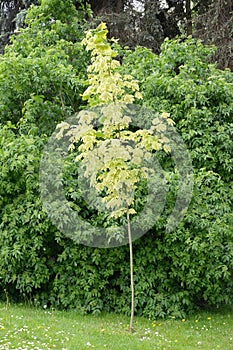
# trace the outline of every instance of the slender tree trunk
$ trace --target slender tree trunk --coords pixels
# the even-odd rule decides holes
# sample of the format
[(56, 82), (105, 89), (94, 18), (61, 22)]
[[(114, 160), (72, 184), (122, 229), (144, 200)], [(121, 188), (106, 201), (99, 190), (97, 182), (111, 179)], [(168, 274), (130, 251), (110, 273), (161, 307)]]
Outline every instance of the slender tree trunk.
[(127, 209), (127, 215), (128, 233), (129, 242), (130, 256), (130, 267), (131, 285), (131, 309), (130, 328), (130, 332), (134, 331), (133, 330), (134, 309), (134, 285), (133, 266), (133, 252), (132, 241), (131, 228), (129, 212)]
[(192, 17), (191, 4), (191, 0), (186, 0), (186, 26), (187, 36), (192, 36)]

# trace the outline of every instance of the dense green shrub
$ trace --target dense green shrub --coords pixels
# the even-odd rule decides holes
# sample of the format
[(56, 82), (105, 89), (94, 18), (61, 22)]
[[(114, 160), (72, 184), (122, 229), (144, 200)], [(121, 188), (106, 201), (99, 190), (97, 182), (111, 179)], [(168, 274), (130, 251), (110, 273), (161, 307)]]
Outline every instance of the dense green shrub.
[(219, 174), (224, 181), (230, 182), (233, 167), (232, 148), (232, 124), (233, 102), (233, 74), (228, 70), (223, 71), (216, 69), (215, 65), (207, 63), (215, 48), (203, 46), (201, 42), (193, 39), (183, 41), (178, 39), (171, 41), (167, 40), (163, 43), (161, 55), (157, 56), (153, 55), (149, 50), (139, 48), (127, 57), (126, 61), (127, 67), (132, 66), (133, 74), (141, 80), (141, 88), (144, 92), (144, 104), (158, 111), (165, 111), (170, 113), (189, 150), (195, 168), (205, 168)]
[(32, 121), (32, 115), (36, 124), (38, 119), (39, 128), (41, 133), (41, 127), (45, 128), (46, 132), (49, 132), (47, 124), (53, 124), (52, 131), (58, 121), (80, 108), (81, 100), (80, 94), (83, 90), (83, 84), (86, 77), (85, 71), (87, 56), (79, 41), (83, 38), (85, 27), (84, 16), (86, 12), (83, 10), (77, 11), (73, 5), (71, 5), (72, 1), (66, 1), (67, 14), (65, 18), (63, 13), (61, 13), (57, 4), (42, 1), (42, 6), (32, 6), (28, 12), (26, 20), (27, 28), (22, 29), (15, 35), (11, 39), (12, 43), (6, 49), (6, 53), (0, 57), (0, 94), (1, 98), (0, 111), (2, 124), (9, 120), (16, 124), (22, 116), (28, 119), (29, 125)]
[(49, 281), (50, 275), (49, 268), (51, 256), (50, 257), (49, 247), (53, 242), (53, 231), (50, 223), (41, 209), (41, 203), (38, 193), (38, 171), (40, 155), (43, 145), (43, 139), (35, 135), (21, 135), (20, 137), (15, 135), (13, 125), (2, 126), (0, 131), (1, 161), (0, 202), (0, 215), (1, 219), (0, 228), (1, 235), (0, 266), (0, 283), (8, 289), (14, 286), (13, 290), (15, 296), (15, 288), (20, 290), (22, 294), (29, 295), (32, 290), (40, 287), (44, 284)]
[[(58, 21), (51, 21), (52, 15), (49, 8), (35, 8), (29, 14), (29, 27), (18, 34), (4, 56), (0, 57), (0, 93), (1, 97), (0, 158), (0, 289), (6, 288), (11, 298), (18, 299), (29, 298), (32, 302), (47, 303), (59, 308), (75, 308), (84, 312), (99, 312), (103, 310), (130, 313), (130, 279), (127, 246), (109, 249), (92, 248), (79, 245), (63, 235), (52, 224), (43, 210), (39, 194), (38, 173), (42, 150), (56, 123), (80, 108), (81, 100), (79, 94), (83, 92), (88, 58), (80, 46), (81, 26), (69, 26), (57, 13)], [(165, 41), (161, 55), (157, 56), (140, 47), (133, 52), (123, 52), (123, 70), (139, 79), (144, 97), (143, 104), (159, 112), (170, 112), (190, 152), (194, 170), (194, 185), (193, 196), (186, 216), (175, 231), (170, 233), (165, 230), (166, 220), (172, 208), (177, 192), (177, 181), (171, 181), (164, 213), (151, 231), (134, 243), (136, 310), (138, 314), (150, 317), (182, 316), (202, 304), (215, 305), (232, 302), (233, 242), (232, 230), (233, 224), (232, 210), (233, 206), (232, 172), (233, 160), (232, 136), (233, 132), (233, 74), (228, 71), (220, 71), (207, 62), (212, 49), (204, 47), (201, 43), (190, 39), (185, 41)], [(74, 185), (76, 168), (71, 162), (70, 173), (65, 174), (64, 183), (67, 192)], [(169, 170), (174, 169), (170, 159), (161, 154), (160, 159), (161, 165)], [(77, 189), (72, 193), (67, 193), (67, 199), (74, 200)], [(35, 16), (35, 23), (41, 20), (41, 25), (33, 25)]]
[(58, 121), (62, 120), (80, 108), (81, 100), (80, 93), (85, 89), (84, 82), (86, 75), (86, 61), (88, 57), (79, 42), (84, 35), (86, 11), (84, 7), (77, 10), (71, 1), (61, 2), (66, 8), (65, 12), (54, 2), (42, 2), (41, 6), (31, 6), (26, 19), (27, 27), (19, 31), (12, 39), (12, 43), (6, 49), (6, 53), (0, 57), (0, 168), (0, 290), (6, 288), (13, 298), (18, 299), (23, 296), (33, 295), (35, 290), (46, 291), (48, 296), (49, 287), (53, 274), (53, 266), (60, 247), (55, 240), (56, 229), (52, 225), (42, 207), (39, 191), (39, 171), (41, 152)]

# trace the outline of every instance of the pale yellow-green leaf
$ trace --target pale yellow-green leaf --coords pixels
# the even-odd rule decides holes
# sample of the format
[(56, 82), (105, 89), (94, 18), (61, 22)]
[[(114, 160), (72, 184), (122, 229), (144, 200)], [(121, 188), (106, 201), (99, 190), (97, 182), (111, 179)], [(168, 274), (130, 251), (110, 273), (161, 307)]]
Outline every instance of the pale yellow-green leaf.
[(162, 132), (166, 130), (166, 125), (162, 123), (160, 123), (156, 125), (156, 129), (158, 132)]
[(112, 70), (113, 68), (113, 70), (119, 67), (120, 67), (120, 62), (116, 60), (112, 60), (112, 62), (110, 62), (110, 66)]
[(160, 124), (161, 120), (157, 117), (152, 120), (152, 125), (155, 125)]
[(172, 126), (176, 124), (175, 123), (171, 118), (167, 118), (167, 123)]
[(167, 144), (166, 143), (163, 147), (164, 151), (167, 153), (171, 152), (171, 147)]
[(143, 99), (143, 97), (141, 93), (137, 91), (135, 94), (135, 98), (139, 99)]
[(170, 117), (170, 114), (166, 112), (163, 112), (161, 115), (162, 117), (166, 119)]
[(108, 103), (113, 101), (114, 97), (112, 94), (106, 91), (105, 91), (103, 92), (102, 92), (100, 96), (100, 101), (101, 99), (102, 103)]
[(72, 143), (71, 143), (68, 148), (69, 151), (74, 151), (75, 147), (76, 146)]
[(59, 141), (63, 136), (64, 131), (70, 128), (70, 124), (66, 122), (62, 122), (56, 126), (56, 129), (60, 129), (58, 133), (57, 132), (56, 137)]
[(133, 103), (134, 99), (134, 97), (132, 95), (126, 94), (123, 99), (125, 103)]
[(131, 215), (136, 214), (136, 211), (132, 208), (131, 207), (128, 211), (129, 214)]
[(77, 157), (76, 155), (75, 162), (77, 162), (83, 159), (85, 153), (81, 153), (83, 154), (79, 154)]

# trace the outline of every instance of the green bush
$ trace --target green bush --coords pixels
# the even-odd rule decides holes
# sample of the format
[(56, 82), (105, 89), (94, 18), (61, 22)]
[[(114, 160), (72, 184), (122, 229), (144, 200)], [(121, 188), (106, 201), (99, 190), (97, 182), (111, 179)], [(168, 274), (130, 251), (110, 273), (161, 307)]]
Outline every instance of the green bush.
[[(70, 114), (78, 110), (82, 104), (80, 94), (84, 89), (84, 81), (86, 78), (86, 61), (88, 61), (88, 57), (80, 42), (84, 35), (85, 25), (84, 17), (86, 12), (83, 10), (78, 11), (71, 5), (71, 1), (66, 0), (66, 4), (68, 13), (65, 20), (59, 10), (58, 3), (55, 7), (52, 1), (45, 6), (46, 2), (42, 2), (42, 6), (32, 6), (29, 10), (26, 18), (27, 28), (22, 29), (15, 35), (11, 39), (12, 43), (6, 49), (6, 53), (0, 57), (0, 91), (1, 101), (0, 106), (1, 122), (4, 123), (10, 120), (16, 124), (23, 117), (28, 118), (28, 114), (33, 114), (34, 119), (34, 123), (38, 124), (41, 133), (45, 129), (47, 133), (52, 131), (58, 121)], [(48, 130), (48, 124), (53, 127)], [(32, 117), (28, 122), (33, 122)]]
[(50, 275), (48, 266), (50, 258), (47, 253), (52, 234), (51, 225), (41, 209), (41, 202), (38, 196), (38, 174), (40, 155), (43, 145), (43, 140), (39, 137), (34, 135), (28, 136), (24, 135), (16, 136), (12, 124), (1, 127), (0, 134), (1, 156), (1, 162), (0, 172), (1, 176), (0, 187), (0, 218), (1, 216), (0, 230), (1, 234), (0, 267), (1, 274), (0, 281), (7, 289), (12, 286), (17, 289), (22, 293), (29, 294), (33, 289), (41, 287), (45, 283), (49, 281)]
[(19, 31), (12, 39), (12, 43), (6, 49), (6, 53), (0, 57), (0, 168), (0, 290), (6, 289), (15, 300), (32, 295), (39, 289), (41, 295), (50, 291), (51, 280), (54, 275), (53, 268), (60, 247), (55, 240), (57, 230), (52, 225), (42, 207), (39, 190), (39, 172), (41, 153), (57, 123), (79, 109), (81, 102), (80, 93), (85, 90), (84, 81), (86, 77), (86, 62), (88, 58), (80, 43), (84, 35), (86, 11), (84, 7), (77, 11), (71, 1), (66, 1), (66, 15), (64, 19), (64, 13), (55, 2), (42, 2), (41, 6), (32, 6), (28, 11), (26, 20), (27, 27)]

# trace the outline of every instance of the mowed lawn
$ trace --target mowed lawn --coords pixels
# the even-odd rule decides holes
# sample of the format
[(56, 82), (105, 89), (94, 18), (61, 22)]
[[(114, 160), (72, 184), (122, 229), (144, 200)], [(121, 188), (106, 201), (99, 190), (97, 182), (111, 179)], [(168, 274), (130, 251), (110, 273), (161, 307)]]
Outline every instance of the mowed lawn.
[(74, 311), (57, 311), (49, 309), (40, 309), (32, 307), (11, 305), (7, 307), (3, 304), (0, 304), (0, 349), (37, 350), (55, 349), (66, 350), (72, 349), (77, 350), (92, 349), (101, 350), (105, 349), (114, 350), (148, 350), (159, 349), (164, 350), (168, 349), (179, 350), (204, 349), (213, 350), (229, 350), (233, 349), (233, 307), (224, 308), (209, 312), (201, 312), (191, 317), (182, 320), (173, 318), (166, 320), (148, 320), (143, 318), (135, 317), (135, 331), (131, 335), (128, 330), (129, 317), (115, 314), (102, 314), (98, 316), (89, 315), (83, 316)]

